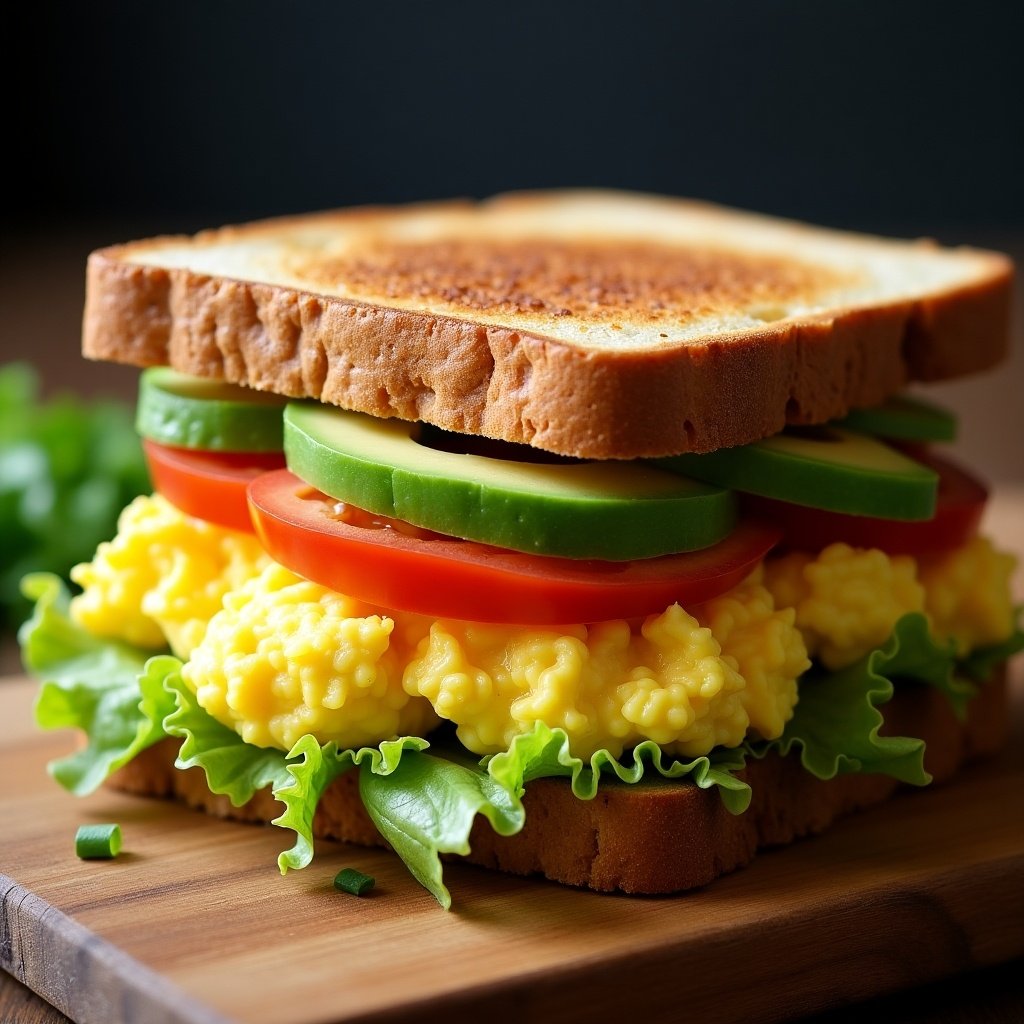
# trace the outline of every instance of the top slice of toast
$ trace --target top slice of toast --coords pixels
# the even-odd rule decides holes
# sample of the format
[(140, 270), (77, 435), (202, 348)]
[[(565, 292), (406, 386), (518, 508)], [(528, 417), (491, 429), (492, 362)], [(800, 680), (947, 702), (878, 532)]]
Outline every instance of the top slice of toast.
[(90, 258), (84, 337), (86, 355), (143, 365), (159, 364), (298, 397), (310, 397), (384, 417), (397, 416), (585, 457), (626, 458), (712, 450), (776, 433), (787, 422), (820, 422), (877, 402), (914, 379), (942, 379), (987, 368), (1002, 359), (1007, 347), (1012, 266), (1000, 254), (842, 233), (682, 200), (609, 192), (554, 192), (503, 196), (483, 203), (449, 202), (394, 208), (364, 208), (269, 221), (181, 238), (161, 238), (101, 250)]

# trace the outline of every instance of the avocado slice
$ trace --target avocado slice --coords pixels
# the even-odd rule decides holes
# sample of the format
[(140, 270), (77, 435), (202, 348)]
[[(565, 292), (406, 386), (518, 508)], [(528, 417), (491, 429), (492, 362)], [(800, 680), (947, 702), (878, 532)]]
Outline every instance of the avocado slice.
[(957, 432), (957, 419), (953, 413), (935, 404), (901, 395), (892, 397), (878, 406), (853, 410), (833, 425), (858, 432), (896, 440), (923, 442), (949, 442), (955, 440)]
[(216, 380), (193, 377), (165, 367), (152, 367), (142, 372), (136, 420), (138, 434), (159, 443), (184, 448), (232, 452), (260, 452), (281, 451), (283, 446), (282, 412), (287, 399), (277, 395), (257, 391)]
[(926, 520), (934, 516), (938, 474), (876, 439), (832, 425), (790, 428), (775, 436), (743, 446), (702, 454), (691, 453), (655, 460), (662, 467), (726, 487), (802, 505), (856, 515), (905, 520)]
[(733, 493), (636, 462), (599, 462), (537, 463), (456, 452), (426, 445), (429, 435), (420, 424), (397, 420), (385, 420), (316, 404), (291, 403), (285, 409), (285, 454), (290, 471), (330, 496), (375, 513), (398, 518), (435, 532), (532, 553), (618, 561), (644, 558), (711, 546), (729, 535), (737, 519)]

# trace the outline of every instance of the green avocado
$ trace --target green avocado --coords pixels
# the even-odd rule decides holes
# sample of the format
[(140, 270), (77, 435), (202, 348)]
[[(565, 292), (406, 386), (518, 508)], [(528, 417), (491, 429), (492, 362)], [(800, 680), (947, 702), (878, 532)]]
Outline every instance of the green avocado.
[(141, 374), (136, 426), (139, 435), (159, 443), (184, 448), (231, 452), (262, 452), (281, 451), (283, 444), (282, 412), (287, 400), (280, 396), (257, 391), (216, 380), (192, 377), (165, 367), (152, 367)]
[(286, 406), (284, 443), (288, 467), (299, 477), (330, 496), (380, 515), (395, 517), (439, 533), (527, 552), (583, 559), (630, 560), (708, 547), (727, 537), (736, 522), (735, 498), (730, 492), (635, 462), (586, 462), (538, 463), (470, 454), (428, 446), (431, 435), (421, 424), (376, 418), (314, 404), (293, 403)]
[(896, 440), (923, 442), (947, 442), (955, 440), (957, 429), (957, 419), (952, 412), (932, 403), (901, 395), (895, 396), (878, 406), (853, 410), (842, 420), (836, 421), (834, 425), (858, 432)]
[(925, 520), (934, 516), (938, 479), (937, 474), (878, 440), (830, 425), (818, 427), (788, 428), (778, 435), (746, 445), (705, 454), (687, 454), (656, 460), (658, 465), (691, 477), (749, 493), (812, 507), (856, 515), (905, 520)]

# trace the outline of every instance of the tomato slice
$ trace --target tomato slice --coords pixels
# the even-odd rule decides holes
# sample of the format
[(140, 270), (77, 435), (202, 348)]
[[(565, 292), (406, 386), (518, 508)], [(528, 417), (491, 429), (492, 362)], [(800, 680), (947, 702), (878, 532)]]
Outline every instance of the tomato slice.
[(236, 530), (252, 532), (253, 527), (248, 508), (246, 489), (252, 479), (262, 473), (285, 466), (283, 453), (227, 453), (175, 448), (144, 439), (143, 445), (150, 473), (155, 489), (184, 513)]
[(626, 562), (576, 560), (528, 554), (447, 537), (412, 536), (378, 520), (355, 526), (336, 510), (337, 503), (284, 469), (260, 475), (249, 484), (249, 503), (257, 534), (272, 558), (304, 577), (378, 607), (477, 621), (536, 625), (590, 622), (639, 616), (661, 611), (674, 601), (690, 606), (725, 592), (743, 580), (777, 541), (781, 532), (768, 524), (744, 523), (718, 545), (699, 551)]
[(935, 516), (925, 521), (901, 521), (835, 513), (753, 496), (744, 496), (743, 508), (754, 515), (775, 523), (784, 530), (784, 544), (795, 549), (819, 551), (835, 542), (844, 542), (854, 547), (881, 549), (889, 553), (917, 555), (959, 547), (968, 541), (977, 531), (988, 496), (987, 488), (971, 474), (949, 461), (917, 446), (912, 456), (937, 472), (939, 477)]

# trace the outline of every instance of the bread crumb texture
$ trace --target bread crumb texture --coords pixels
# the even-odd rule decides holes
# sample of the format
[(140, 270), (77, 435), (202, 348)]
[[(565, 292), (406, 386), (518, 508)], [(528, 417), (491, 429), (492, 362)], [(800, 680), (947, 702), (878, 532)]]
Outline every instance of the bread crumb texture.
[(784, 318), (787, 304), (804, 302), (810, 293), (856, 286), (860, 275), (801, 262), (796, 258), (707, 247), (630, 242), (620, 244), (572, 242), (540, 237), (511, 241), (444, 239), (428, 243), (375, 243), (338, 256), (295, 254), (286, 260), (293, 275), (327, 291), (342, 290), (368, 297), (382, 304), (397, 304), (463, 316), (547, 318), (571, 318), (560, 329), (573, 331), (581, 342), (604, 340), (626, 346), (631, 340), (675, 339), (714, 315), (734, 317), (737, 310), (749, 310), (752, 321)]

